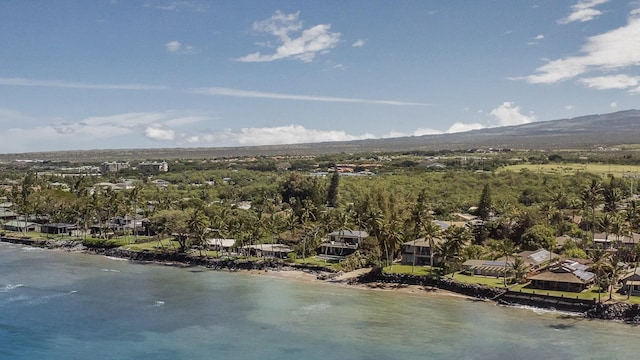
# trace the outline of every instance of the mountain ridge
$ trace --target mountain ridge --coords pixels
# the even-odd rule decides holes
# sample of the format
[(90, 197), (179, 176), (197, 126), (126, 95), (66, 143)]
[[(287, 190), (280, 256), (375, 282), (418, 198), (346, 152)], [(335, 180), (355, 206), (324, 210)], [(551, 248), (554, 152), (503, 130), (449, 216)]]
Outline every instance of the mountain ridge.
[(0, 161), (12, 161), (20, 159), (34, 159), (56, 161), (93, 161), (194, 158), (223, 158), (243, 156), (316, 155), (346, 152), (350, 153), (369, 152), (388, 152), (420, 150), (428, 151), (482, 148), (500, 148), (541, 150), (584, 149), (640, 143), (640, 110), (632, 109), (605, 114), (598, 114), (554, 120), (538, 121), (521, 125), (487, 128), (458, 133), (415, 136), (394, 138), (282, 145), (248, 146), (240, 147), (174, 148), (79, 150), (0, 154)]

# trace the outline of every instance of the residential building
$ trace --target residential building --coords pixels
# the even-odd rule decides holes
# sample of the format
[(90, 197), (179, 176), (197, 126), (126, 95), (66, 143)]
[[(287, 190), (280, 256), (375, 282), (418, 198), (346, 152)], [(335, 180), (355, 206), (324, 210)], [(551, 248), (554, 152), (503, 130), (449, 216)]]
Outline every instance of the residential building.
[[(406, 265), (414, 265), (423, 266), (431, 264), (431, 257), (432, 251), (434, 256), (434, 264), (440, 263), (438, 259), (436, 259), (435, 249), (430, 248), (432, 243), (435, 247), (445, 240), (438, 238), (434, 238), (430, 241), (424, 238), (414, 240), (403, 243), (402, 252), (401, 256), (402, 256), (401, 264)], [(414, 260), (414, 255), (415, 257), (415, 263)]]
[(528, 278), (531, 282), (531, 286), (540, 289), (565, 291), (580, 292), (588, 288), (595, 280), (595, 274), (588, 271), (589, 266), (570, 259), (568, 259), (552, 265), (546, 270)]
[(164, 161), (159, 162), (155, 161), (153, 162), (142, 162), (137, 165), (137, 169), (138, 171), (149, 172), (167, 172), (168, 170), (168, 162)]
[(327, 238), (323, 240), (318, 250), (319, 256), (331, 260), (337, 260), (339, 261), (352, 254), (358, 249), (362, 241), (370, 235), (364, 231), (342, 230), (329, 233)]
[(100, 167), (100, 171), (102, 174), (118, 172), (122, 170), (130, 168), (130, 166), (128, 162), (103, 162)]

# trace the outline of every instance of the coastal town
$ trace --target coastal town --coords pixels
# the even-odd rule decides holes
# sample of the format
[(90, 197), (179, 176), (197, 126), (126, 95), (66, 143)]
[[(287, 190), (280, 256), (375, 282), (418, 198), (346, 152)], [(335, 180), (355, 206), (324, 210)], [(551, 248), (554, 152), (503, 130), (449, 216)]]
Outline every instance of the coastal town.
[[(506, 154), (500, 151), (479, 156), (464, 155), (468, 169), (448, 169), (454, 157), (412, 156), (352, 157), (341, 163), (308, 158), (239, 159), (210, 162), (207, 170), (191, 161), (104, 162), (98, 165), (59, 166), (34, 162), (5, 163), (0, 208), (2, 240), (38, 246), (109, 254), (133, 259), (197, 264), (214, 268), (279, 269), (313, 272), (320, 278), (329, 280), (358, 269), (373, 269), (347, 281), (374, 284), (395, 283), (451, 290), (508, 304), (527, 304), (584, 313), (598, 304), (624, 304), (636, 310), (640, 297), (640, 271), (636, 268), (640, 249), (640, 211), (633, 176), (601, 175), (581, 172), (559, 175), (539, 172), (499, 170)], [(526, 183), (522, 188), (504, 188), (504, 182)], [(494, 167), (491, 171), (476, 171), (481, 160), (485, 168)], [(422, 187), (426, 183), (441, 182), (434, 188)], [(461, 189), (465, 181), (472, 187)], [(635, 315), (623, 319), (634, 322)]]

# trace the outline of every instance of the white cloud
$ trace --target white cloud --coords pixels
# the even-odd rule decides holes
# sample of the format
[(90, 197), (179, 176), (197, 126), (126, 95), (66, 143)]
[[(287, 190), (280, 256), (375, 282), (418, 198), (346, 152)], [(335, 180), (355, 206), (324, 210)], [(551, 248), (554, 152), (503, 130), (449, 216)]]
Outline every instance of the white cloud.
[(597, 77), (585, 78), (578, 80), (587, 86), (587, 87), (601, 90), (610, 89), (627, 89), (636, 86), (640, 84), (640, 76), (635, 77), (623, 74), (616, 75), (602, 76)]
[(175, 40), (167, 43), (165, 45), (167, 52), (174, 54), (190, 54), (195, 52), (193, 46), (189, 45), (190, 44), (179, 43), (181, 42)]
[(536, 40), (540, 40), (544, 39), (544, 35), (540, 34), (536, 36), (535, 39)]
[(483, 125), (478, 123), (466, 123), (456, 122), (444, 133), (454, 133), (470, 131), (474, 130), (478, 130), (487, 127)]
[(253, 29), (258, 32), (263, 32), (276, 36), (280, 45), (276, 48), (275, 53), (269, 54), (264, 54), (257, 52), (250, 54), (238, 59), (238, 61), (245, 62), (266, 62), (288, 58), (293, 58), (305, 62), (311, 62), (317, 54), (322, 54), (327, 52), (338, 44), (340, 37), (340, 33), (330, 32), (331, 24), (319, 24), (307, 29), (302, 30), (298, 37), (292, 37), (290, 33), (298, 33), (302, 28), (302, 24), (299, 20), (299, 12), (290, 14), (286, 14), (280, 11), (277, 11), (272, 17), (266, 20), (255, 22), (253, 25)]
[(373, 134), (351, 135), (343, 131), (308, 129), (303, 126), (293, 124), (285, 126), (258, 128), (243, 128), (239, 130), (233, 130), (229, 129), (221, 132), (214, 133), (210, 133), (184, 137), (184, 141), (193, 145), (205, 145), (210, 144), (226, 146), (239, 146), (275, 145), (320, 142), (346, 141), (376, 138)]
[(574, 106), (572, 105), (566, 105), (564, 108), (565, 110), (570, 111), (574, 109)]
[(216, 87), (212, 88), (197, 88), (189, 90), (189, 92), (199, 94), (215, 96), (245, 97), (248, 98), (258, 98), (307, 101), (327, 102), (350, 103), (357, 103), (376, 104), (402, 106), (429, 106), (429, 104), (423, 103), (397, 101), (395, 100), (379, 100), (352, 98), (318, 96), (300, 95), (276, 93), (255, 91)]
[(582, 55), (576, 56), (571, 56), (550, 61), (546, 64), (536, 69), (536, 74), (523, 77), (510, 78), (514, 80), (524, 80), (530, 83), (550, 84), (564, 81), (592, 71), (604, 72), (621, 71), (628, 67), (640, 65), (640, 46), (637, 45), (640, 32), (640, 12), (633, 11), (629, 17), (626, 25), (602, 34), (588, 37), (581, 50)]
[(613, 101), (615, 102), (610, 103), (610, 107), (613, 108), (617, 108), (618, 104), (617, 106), (617, 102)]
[(176, 40), (166, 43), (165, 46), (166, 50), (171, 53), (174, 53), (180, 50), (182, 45), (179, 41), (174, 41)]
[(593, 8), (597, 6), (605, 3), (610, 0), (580, 0), (575, 4), (571, 6), (572, 12), (565, 18), (558, 20), (558, 24), (567, 24), (573, 22), (583, 22), (590, 21), (603, 13), (599, 10)]
[(149, 138), (154, 140), (167, 141), (173, 140), (175, 136), (174, 130), (161, 128), (162, 127), (150, 126), (145, 129), (145, 136)]
[(74, 82), (54, 80), (40, 80), (17, 78), (0, 78), (0, 85), (11, 86), (42, 87), (63, 88), (98, 90), (165, 90), (169, 88), (166, 86), (160, 86), (140, 84), (113, 84), (91, 83)]
[(530, 123), (536, 120), (534, 115), (532, 114), (528, 116), (521, 113), (520, 110), (522, 109), (511, 102), (505, 102), (491, 111), (490, 114), (495, 117), (498, 122), (497, 126), (507, 126), (520, 125)]
[(365, 40), (361, 39), (360, 39), (356, 41), (352, 44), (352, 47), (356, 47), (359, 48), (364, 46), (365, 44)]

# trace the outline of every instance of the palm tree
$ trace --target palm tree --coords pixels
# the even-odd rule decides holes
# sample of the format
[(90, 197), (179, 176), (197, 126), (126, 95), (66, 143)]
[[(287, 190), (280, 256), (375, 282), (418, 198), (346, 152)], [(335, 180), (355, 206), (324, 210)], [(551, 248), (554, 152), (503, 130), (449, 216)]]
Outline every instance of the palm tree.
[(588, 270), (595, 273), (597, 282), (599, 287), (598, 296), (598, 302), (600, 302), (600, 294), (603, 289), (603, 280), (606, 280), (605, 275), (610, 269), (610, 255), (611, 254), (600, 248), (597, 248), (592, 250), (589, 254), (592, 263)]
[(524, 261), (525, 260), (520, 257), (515, 257), (512, 266), (516, 281), (520, 281), (523, 277), (527, 270), (527, 267)]
[(133, 224), (134, 242), (138, 242), (137, 210), (138, 204), (141, 199), (141, 189), (139, 186), (135, 186), (128, 194), (128, 200), (131, 207), (131, 215)]
[(192, 239), (192, 244), (198, 246), (200, 252), (200, 256), (202, 256), (202, 248), (206, 241), (206, 235), (208, 231), (208, 220), (201, 209), (195, 209), (191, 211), (187, 220), (187, 224), (189, 232), (189, 235)]
[[(435, 246), (434, 241), (440, 234), (442, 230), (439, 225), (432, 221), (429, 221), (423, 225), (422, 229), (422, 233), (429, 244), (430, 254), (430, 273), (434, 266), (434, 260)], [(415, 259), (415, 253), (414, 256)]]
[(581, 198), (586, 208), (590, 211), (589, 215), (591, 219), (591, 231), (595, 233), (595, 211), (597, 207), (601, 204), (603, 200), (602, 191), (602, 185), (595, 179), (593, 179), (589, 186), (582, 191)]
[(513, 255), (516, 251), (516, 248), (513, 242), (509, 239), (504, 239), (497, 244), (500, 255), (505, 257), (504, 276), (504, 286), (507, 287), (507, 275), (508, 271), (509, 257)]
[(610, 282), (609, 289), (609, 300), (612, 300), (612, 294), (614, 286), (617, 283), (619, 275), (623, 272), (624, 266), (620, 262), (619, 256), (610, 256), (609, 261), (610, 262), (609, 267)]
[[(446, 245), (440, 248), (446, 251), (448, 256), (445, 256), (445, 265), (447, 258), (455, 259), (459, 254), (463, 248), (473, 240), (473, 236), (468, 229), (454, 225), (446, 229), (443, 233), (445, 240), (444, 242)], [(454, 271), (452, 271), (452, 276), (453, 278)]]

